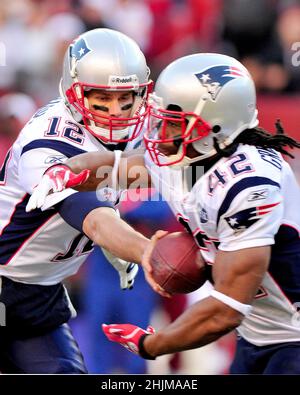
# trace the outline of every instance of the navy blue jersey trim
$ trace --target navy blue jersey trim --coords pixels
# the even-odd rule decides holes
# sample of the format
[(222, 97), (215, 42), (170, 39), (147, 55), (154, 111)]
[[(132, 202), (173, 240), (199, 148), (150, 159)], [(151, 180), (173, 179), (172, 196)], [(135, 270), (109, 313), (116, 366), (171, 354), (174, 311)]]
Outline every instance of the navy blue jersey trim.
[(268, 185), (276, 186), (280, 189), (280, 185), (276, 182), (275, 182), (268, 178), (255, 176), (256, 177), (248, 177), (241, 180), (231, 187), (227, 193), (218, 212), (217, 221), (217, 226), (222, 215), (227, 211), (231, 204), (233, 200), (241, 191), (255, 186)]
[(300, 301), (300, 240), (298, 230), (288, 225), (282, 224), (275, 237), (275, 243), (272, 247), (272, 252), (268, 271), (274, 280), (292, 304)]
[(21, 155), (25, 154), (24, 153), (33, 149), (44, 148), (49, 148), (59, 152), (69, 158), (83, 153), (86, 153), (86, 151), (79, 148), (73, 146), (65, 142), (55, 140), (43, 139), (39, 139), (31, 142), (30, 143), (23, 147)]
[(21, 202), (17, 204), (8, 224), (4, 228), (0, 237), (0, 265), (6, 265), (19, 249), (34, 233), (38, 229), (48, 221), (53, 216), (57, 214), (57, 210), (54, 214), (53, 210), (47, 210), (43, 212), (40, 210), (35, 210), (26, 214), (25, 208), (31, 195), (26, 194)]
[(82, 228), (85, 217), (93, 210), (99, 207), (106, 207), (115, 208), (111, 203), (107, 201), (103, 201), (99, 200), (95, 191), (91, 191), (89, 192), (80, 192), (73, 194), (65, 199), (61, 202), (56, 205), (56, 207), (59, 211), (59, 213), (64, 220), (71, 226), (77, 230), (83, 233), (83, 229)]

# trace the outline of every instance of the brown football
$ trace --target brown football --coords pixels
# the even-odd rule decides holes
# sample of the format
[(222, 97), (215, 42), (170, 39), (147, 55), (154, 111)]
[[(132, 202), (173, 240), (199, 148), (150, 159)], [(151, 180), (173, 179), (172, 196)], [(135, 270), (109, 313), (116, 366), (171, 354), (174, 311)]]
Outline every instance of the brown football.
[(152, 253), (151, 260), (151, 265), (153, 270), (152, 274), (154, 279), (163, 289), (172, 294), (183, 293), (188, 293), (194, 291), (203, 285), (207, 279), (205, 272), (205, 264), (202, 258), (199, 250), (192, 236), (185, 231), (180, 232), (170, 233), (158, 240)]

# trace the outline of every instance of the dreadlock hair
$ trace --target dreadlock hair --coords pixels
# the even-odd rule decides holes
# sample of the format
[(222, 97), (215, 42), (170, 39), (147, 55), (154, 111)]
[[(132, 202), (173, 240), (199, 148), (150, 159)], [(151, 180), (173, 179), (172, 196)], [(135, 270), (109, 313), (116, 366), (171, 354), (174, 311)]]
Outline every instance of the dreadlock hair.
[(275, 123), (276, 130), (276, 134), (274, 135), (259, 127), (251, 129), (247, 129), (240, 134), (234, 141), (234, 142), (227, 147), (222, 150), (219, 145), (216, 138), (214, 138), (214, 147), (219, 155), (224, 157), (228, 157), (232, 155), (235, 151), (240, 143), (249, 145), (253, 145), (262, 148), (270, 148), (274, 149), (279, 152), (292, 158), (295, 157), (285, 149), (285, 147), (296, 148), (300, 148), (300, 143), (288, 136), (284, 134), (284, 130), (279, 119)]

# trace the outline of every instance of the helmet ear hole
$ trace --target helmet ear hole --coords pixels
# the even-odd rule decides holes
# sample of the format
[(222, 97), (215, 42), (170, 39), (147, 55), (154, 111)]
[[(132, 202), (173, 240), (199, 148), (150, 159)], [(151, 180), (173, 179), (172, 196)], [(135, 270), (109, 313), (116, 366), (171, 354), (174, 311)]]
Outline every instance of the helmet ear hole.
[(212, 128), (212, 132), (216, 134), (220, 132), (221, 130), (221, 126), (219, 125), (214, 125)]

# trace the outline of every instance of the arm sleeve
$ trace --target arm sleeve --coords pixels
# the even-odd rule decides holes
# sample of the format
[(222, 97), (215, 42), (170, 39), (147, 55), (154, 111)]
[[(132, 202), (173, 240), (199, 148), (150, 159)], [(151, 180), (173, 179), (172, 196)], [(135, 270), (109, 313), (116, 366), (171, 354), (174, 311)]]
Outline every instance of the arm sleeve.
[(223, 213), (219, 213), (218, 232), (220, 244), (218, 249), (226, 251), (232, 251), (245, 248), (256, 247), (275, 244), (274, 238), (280, 226), (283, 215), (283, 201), (280, 188), (270, 185), (265, 185), (260, 188), (263, 193), (263, 198), (255, 200), (257, 187), (246, 189), (237, 194)]
[(93, 210), (100, 207), (109, 207), (114, 209), (114, 206), (108, 201), (100, 201), (97, 197), (97, 193), (93, 191), (91, 192), (79, 192), (72, 195), (66, 198), (56, 206), (62, 218), (71, 226), (79, 231), (83, 233), (83, 229), (82, 228), (85, 217)]

